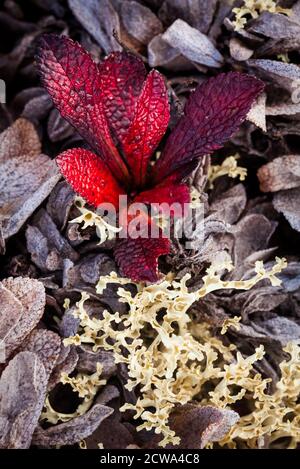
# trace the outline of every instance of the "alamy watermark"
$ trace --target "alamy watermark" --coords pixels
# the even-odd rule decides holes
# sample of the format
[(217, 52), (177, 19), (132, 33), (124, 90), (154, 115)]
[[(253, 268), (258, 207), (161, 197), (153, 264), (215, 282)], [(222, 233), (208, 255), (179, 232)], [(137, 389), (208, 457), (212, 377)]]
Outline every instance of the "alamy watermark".
[(120, 195), (118, 207), (108, 203), (104, 203), (99, 205), (96, 212), (106, 223), (112, 226), (121, 228), (118, 234), (118, 238), (126, 238), (130, 237), (131, 239), (144, 238), (158, 239), (162, 237), (169, 238), (177, 238), (183, 240), (187, 249), (193, 249), (194, 244), (203, 241), (204, 235), (204, 204), (200, 204), (192, 208), (190, 203), (155, 203), (129, 202), (127, 195)]

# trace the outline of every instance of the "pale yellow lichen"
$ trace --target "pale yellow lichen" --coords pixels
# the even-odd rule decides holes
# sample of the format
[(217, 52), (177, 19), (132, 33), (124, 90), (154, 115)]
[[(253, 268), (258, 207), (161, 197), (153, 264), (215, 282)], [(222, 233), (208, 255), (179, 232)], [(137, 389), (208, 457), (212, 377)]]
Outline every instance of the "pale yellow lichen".
[(276, 0), (243, 0), (243, 5), (238, 8), (233, 8), (232, 12), (235, 13), (235, 18), (232, 23), (236, 31), (243, 29), (248, 20), (247, 21), (247, 16), (254, 19), (258, 17), (262, 12), (267, 11), (273, 13), (279, 13), (284, 14), (289, 16), (291, 13), (291, 9), (283, 8), (278, 5), (277, 4)]
[[(106, 380), (100, 378), (103, 368), (102, 364), (97, 363), (95, 372), (90, 375), (82, 373), (78, 373), (76, 377), (69, 377), (65, 372), (61, 373), (61, 378), (60, 382), (63, 384), (69, 384), (82, 400), (80, 404), (74, 412), (70, 414), (61, 413), (52, 408), (48, 395), (46, 398), (43, 411), (41, 415), (41, 420), (45, 420), (53, 424), (60, 422), (66, 422), (74, 418), (84, 414), (89, 410), (92, 405), (95, 396), (101, 387), (106, 384)], [(85, 302), (86, 297), (84, 294), (84, 300)]]
[(240, 330), (240, 322), (242, 318), (237, 316), (232, 317), (234, 318), (226, 318), (223, 323), (222, 326), (220, 333), (222, 335), (226, 334), (228, 330), (229, 327), (233, 328), (237, 330)]
[(214, 184), (213, 184), (216, 179), (222, 176), (226, 175), (231, 178), (238, 178), (242, 181), (244, 181), (247, 175), (247, 169), (242, 167), (238, 166), (237, 160), (240, 158), (239, 154), (235, 154), (224, 159), (221, 165), (211, 165), (209, 169), (208, 178), (209, 189), (213, 188)]
[(85, 201), (80, 197), (76, 197), (75, 200), (76, 207), (77, 207), (81, 214), (81, 215), (70, 221), (69, 223), (83, 223), (82, 230), (87, 229), (86, 228), (91, 226), (96, 228), (96, 233), (99, 239), (100, 240), (98, 244), (102, 244), (107, 240), (113, 239), (116, 235), (119, 232), (123, 229), (121, 227), (117, 227), (108, 223), (103, 217), (85, 207)]
[[(146, 429), (162, 435), (161, 446), (179, 443), (179, 439), (168, 424), (170, 414), (176, 405), (185, 404), (193, 399), (198, 401), (200, 405), (208, 403), (221, 407), (229, 407), (237, 401), (246, 398), (249, 386), (254, 390), (253, 399), (266, 389), (268, 380), (262, 380), (261, 376), (253, 371), (253, 363), (263, 357), (263, 347), (258, 347), (253, 355), (244, 358), (234, 345), (225, 346), (219, 338), (212, 335), (207, 324), (195, 324), (188, 313), (190, 306), (210, 292), (221, 289), (249, 289), (262, 279), (268, 279), (273, 286), (280, 283), (276, 276), (286, 265), (285, 259), (277, 259), (274, 265), (268, 272), (260, 261), (255, 264), (255, 274), (251, 279), (227, 281), (222, 280), (218, 272), (231, 269), (232, 265), (227, 263), (209, 268), (203, 278), (203, 285), (198, 291), (190, 291), (186, 284), (190, 277), (186, 275), (179, 281), (175, 280), (171, 274), (159, 283), (154, 285), (136, 284), (137, 293), (133, 294), (124, 288), (117, 289), (120, 301), (128, 304), (130, 312), (120, 317), (118, 312), (112, 314), (104, 310), (102, 319), (90, 318), (85, 309), (86, 293), (76, 305), (75, 316), (80, 319), (80, 330), (76, 336), (65, 339), (64, 344), (81, 343), (91, 344), (95, 352), (100, 348), (113, 351), (116, 363), (123, 363), (127, 365), (129, 379), (126, 386), (129, 391), (139, 386), (140, 394), (135, 404), (125, 404), (121, 410), (134, 410), (136, 419), (140, 419), (144, 422), (138, 426), (138, 430)], [(106, 277), (101, 277), (96, 290), (101, 294), (108, 283), (131, 283), (129, 279), (120, 279), (113, 273)], [(207, 392), (207, 383), (213, 391)], [(238, 320), (233, 320), (235, 326)], [(224, 440), (223, 444), (230, 444)]]

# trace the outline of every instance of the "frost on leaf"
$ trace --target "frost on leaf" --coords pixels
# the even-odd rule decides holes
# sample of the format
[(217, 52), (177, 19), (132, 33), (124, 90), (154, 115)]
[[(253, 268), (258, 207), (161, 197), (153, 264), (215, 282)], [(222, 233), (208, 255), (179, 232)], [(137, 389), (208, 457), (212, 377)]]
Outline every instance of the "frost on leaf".
[[(180, 438), (170, 426), (169, 418), (177, 405), (184, 405), (195, 398), (200, 406), (207, 405), (230, 409), (230, 405), (243, 397), (245, 392), (235, 389), (239, 385), (243, 388), (245, 376), (252, 375), (253, 362), (263, 357), (263, 349), (259, 347), (253, 356), (244, 358), (241, 354), (234, 352), (235, 346), (225, 346), (219, 338), (211, 335), (208, 324), (193, 324), (188, 311), (193, 304), (211, 292), (223, 289), (248, 290), (262, 279), (267, 279), (275, 286), (281, 283), (276, 276), (286, 265), (284, 260), (278, 259), (270, 270), (266, 270), (261, 262), (256, 263), (255, 274), (247, 280), (239, 280), (223, 281), (218, 273), (233, 268), (230, 264), (224, 263), (209, 267), (203, 279), (203, 285), (198, 291), (190, 291), (186, 284), (191, 276), (185, 275), (179, 282), (170, 274), (159, 283), (152, 285), (136, 284), (138, 293), (134, 294), (123, 288), (118, 289), (120, 301), (127, 304), (129, 308), (128, 314), (110, 313), (104, 310), (102, 319), (92, 318), (85, 312), (85, 301), (89, 298), (86, 293), (76, 305), (74, 316), (80, 319), (80, 331), (76, 336), (65, 339), (64, 344), (91, 344), (95, 353), (98, 349), (113, 350), (116, 363), (123, 363), (127, 365), (129, 379), (125, 387), (129, 390), (139, 387), (140, 393), (135, 404), (125, 404), (121, 410), (129, 409), (135, 411), (135, 418), (143, 421), (136, 429), (153, 430), (162, 437), (159, 446), (176, 445), (180, 443)], [(110, 283), (125, 285), (131, 282), (112, 273), (108, 276), (100, 278), (97, 288), (97, 293), (101, 294)], [(226, 381), (228, 367), (232, 367), (232, 381)], [(207, 384), (212, 385), (215, 393), (207, 395)], [(255, 384), (259, 378), (252, 376)], [(223, 379), (223, 384), (218, 385)]]
[(30, 122), (22, 118), (20, 118), (10, 127), (0, 134), (0, 171), (1, 175), (0, 188), (0, 221), (5, 239), (11, 236), (17, 232), (27, 219), (49, 194), (61, 177), (54, 161), (50, 160), (48, 156), (41, 154), (41, 147), (38, 136), (34, 127)]
[(31, 442), (33, 432), (37, 424), (44, 402), (46, 392), (47, 378), (45, 369), (40, 359), (35, 353), (26, 351), (18, 354), (11, 360), (3, 372), (0, 379), (0, 448), (13, 449), (25, 449), (29, 447)]
[(10, 354), (20, 346), (22, 342), (38, 323), (43, 314), (45, 305), (45, 290), (43, 284), (37, 280), (27, 278), (17, 277), (4, 279), (0, 284), (0, 301), (1, 305), (0, 316), (0, 343), (3, 356), (1, 361), (6, 361)]

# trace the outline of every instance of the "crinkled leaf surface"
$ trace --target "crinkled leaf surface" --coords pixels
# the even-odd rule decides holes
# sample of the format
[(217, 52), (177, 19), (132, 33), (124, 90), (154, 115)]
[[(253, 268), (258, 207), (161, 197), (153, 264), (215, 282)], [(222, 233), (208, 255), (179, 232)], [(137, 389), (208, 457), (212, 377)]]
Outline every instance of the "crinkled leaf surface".
[(36, 132), (33, 125), (28, 121), (22, 118), (16, 121), (12, 126), (4, 131), (0, 136), (0, 171), (1, 175), (0, 188), (0, 223), (2, 223), (3, 237), (7, 238), (16, 233), (33, 212), (49, 194), (60, 178), (60, 175), (54, 161), (50, 160), (48, 156), (41, 154), (41, 146)]
[(225, 142), (237, 129), (246, 116), (252, 104), (264, 87), (262, 82), (251, 76), (235, 72), (225, 73), (209, 79), (199, 86), (189, 99), (185, 107), (184, 113), (168, 139), (165, 147), (154, 169), (155, 179), (161, 181), (165, 176), (191, 162), (221, 147)]
[(36, 325), (43, 314), (45, 305), (45, 290), (43, 285), (40, 281), (33, 279), (18, 277), (14, 278), (10, 277), (0, 282), (0, 297), (1, 301), (0, 320), (0, 342), (5, 353), (5, 359), (16, 349), (20, 346), (25, 337), (29, 334)]
[(0, 448), (13, 449), (25, 449), (30, 446), (32, 435), (37, 424), (45, 400), (47, 381), (46, 371), (40, 358), (34, 352), (25, 351), (18, 354), (11, 360), (3, 372), (0, 379)]

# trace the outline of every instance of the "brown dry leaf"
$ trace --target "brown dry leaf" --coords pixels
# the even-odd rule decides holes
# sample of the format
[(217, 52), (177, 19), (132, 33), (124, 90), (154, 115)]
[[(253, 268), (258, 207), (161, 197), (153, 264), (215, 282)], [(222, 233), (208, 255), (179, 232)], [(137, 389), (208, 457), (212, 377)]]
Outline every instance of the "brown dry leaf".
[(274, 195), (273, 204), (275, 208), (278, 212), (283, 213), (283, 214), (290, 224), (294, 229), (300, 232), (300, 209), (299, 211), (300, 203), (300, 188), (295, 188), (285, 191), (281, 191)]
[(47, 204), (47, 211), (54, 222), (60, 230), (65, 228), (68, 220), (69, 213), (74, 201), (75, 195), (70, 185), (65, 181), (60, 181), (55, 187), (52, 191), (49, 197)]
[(146, 46), (150, 40), (156, 35), (161, 33), (163, 29), (162, 23), (150, 9), (143, 5), (135, 1), (129, 1), (125, 2), (121, 1), (118, 1), (119, 5), (118, 11), (120, 12), (122, 23), (128, 34), (140, 43)]
[(181, 439), (179, 446), (182, 449), (201, 449), (205, 447), (207, 443), (221, 440), (229, 431), (232, 426), (239, 420), (239, 415), (232, 410), (220, 409), (210, 406), (202, 406), (191, 404), (187, 404), (179, 407), (171, 414), (170, 421), (170, 426)]
[(294, 188), (300, 186), (300, 155), (286, 155), (274, 159), (274, 160), (260, 167), (257, 173), (258, 178), (260, 182), (260, 190), (263, 192), (274, 192)]
[(33, 432), (36, 427), (45, 399), (47, 382), (46, 371), (39, 357), (34, 353), (26, 351), (18, 354), (13, 358), (3, 372), (0, 381), (0, 448), (13, 449), (25, 449), (29, 447), (31, 442)]
[(0, 345), (2, 342), (2, 348), (5, 352), (5, 358), (9, 357), (10, 354), (21, 345), (26, 336), (30, 333), (37, 324), (43, 314), (45, 305), (45, 290), (43, 285), (40, 281), (33, 279), (18, 277), (14, 278), (10, 277), (0, 282), (0, 301), (1, 305), (0, 316)]
[(78, 355), (74, 346), (68, 347), (61, 347), (61, 353), (57, 360), (57, 363), (54, 368), (49, 380), (47, 390), (49, 391), (55, 387), (55, 385), (59, 383), (61, 379), (61, 375), (64, 371), (67, 375), (71, 374), (74, 370), (77, 364), (78, 360)]
[(83, 415), (75, 418), (65, 423), (53, 426), (45, 430), (40, 427), (37, 428), (33, 436), (33, 443), (44, 447), (71, 445), (76, 443), (92, 434), (103, 421), (113, 413), (113, 409), (109, 407), (99, 404), (95, 404), (90, 410)]
[(20, 349), (20, 351), (29, 351), (35, 353), (39, 357), (45, 368), (48, 379), (56, 363), (59, 356), (61, 345), (61, 340), (58, 334), (49, 330), (39, 329), (34, 329), (30, 334), (25, 340)]
[(4, 131), (0, 136), (0, 171), (1, 175), (0, 190), (0, 223), (2, 223), (3, 235), (5, 239), (11, 236), (17, 232), (32, 213), (49, 194), (60, 178), (55, 162), (50, 160), (48, 156), (41, 154), (41, 148), (38, 136), (32, 124), (28, 121), (22, 118), (16, 121), (12, 126)]
[(109, 0), (68, 0), (69, 6), (76, 18), (82, 25), (94, 38), (101, 47), (107, 54), (115, 50), (122, 50), (121, 46), (118, 43), (113, 36), (114, 30), (120, 38), (120, 21), (117, 13)]
[(178, 18), (166, 31), (161, 38), (168, 43), (172, 47), (176, 49), (185, 57), (196, 64), (218, 68), (223, 64), (223, 57), (215, 47), (208, 37), (196, 29), (191, 27), (184, 21)]
[(169, 23), (176, 20), (177, 18), (181, 18), (189, 24), (203, 33), (207, 33), (213, 19), (217, 4), (217, 0), (210, 0), (208, 3), (207, 0), (165, 0), (162, 5), (159, 11), (159, 16), (164, 22)]

